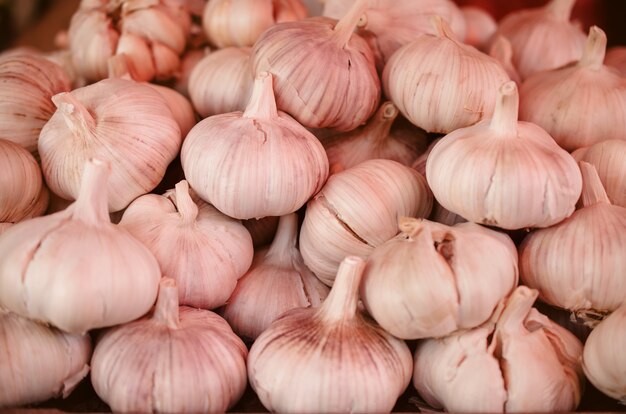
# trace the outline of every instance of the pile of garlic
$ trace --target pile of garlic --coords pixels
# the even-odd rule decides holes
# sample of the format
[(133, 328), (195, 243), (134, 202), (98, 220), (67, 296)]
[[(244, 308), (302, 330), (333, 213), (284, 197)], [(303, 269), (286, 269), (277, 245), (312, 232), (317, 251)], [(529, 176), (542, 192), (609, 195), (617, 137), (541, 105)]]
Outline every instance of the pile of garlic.
[[(607, 35), (594, 25), (587, 36), (569, 17), (576, 0), (550, 0), (544, 7), (517, 11), (499, 21), (477, 8), (460, 8), (450, 0), (395, 1), (387, 0), (185, 0), (82, 0), (68, 29), (66, 49), (51, 55), (23, 48), (0, 54), (0, 319), (0, 407), (18, 407), (69, 394), (88, 375), (96, 393), (114, 411), (215, 412), (236, 408), (248, 384), (266, 410), (285, 412), (387, 412), (416, 392), (430, 408), (462, 412), (527, 412), (574, 411), (584, 397), (585, 378), (611, 398), (626, 402), (625, 365), (619, 346), (625, 342), (626, 265), (626, 79), (619, 69), (621, 48), (606, 52)], [(551, 306), (593, 329), (586, 344), (538, 310)]]

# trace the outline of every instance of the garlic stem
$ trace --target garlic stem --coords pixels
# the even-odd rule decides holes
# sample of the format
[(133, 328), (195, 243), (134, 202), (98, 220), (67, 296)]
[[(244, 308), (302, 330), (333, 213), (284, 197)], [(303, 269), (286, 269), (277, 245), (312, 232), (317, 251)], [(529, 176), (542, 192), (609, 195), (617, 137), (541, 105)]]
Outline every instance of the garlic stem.
[(591, 26), (583, 54), (579, 62), (579, 66), (587, 67), (595, 70), (600, 69), (603, 65), (606, 51), (607, 39), (606, 35), (603, 30), (596, 26)]
[(61, 113), (69, 129), (76, 135), (81, 137), (87, 134), (91, 135), (96, 128), (96, 121), (88, 109), (69, 92), (63, 92), (51, 97), (52, 101)]
[(108, 72), (108, 77), (111, 78), (134, 80), (130, 73), (127, 60), (126, 54), (122, 53), (110, 57), (107, 62)]
[(601, 202), (611, 204), (595, 167), (588, 162), (580, 161), (579, 165), (582, 175), (583, 182), (582, 199), (582, 203), (585, 208)]
[(270, 263), (280, 267), (292, 267), (292, 251), (296, 247), (298, 228), (298, 217), (296, 213), (292, 213), (287, 215), (280, 217), (278, 227), (273, 241), (265, 257), (265, 263)]
[(159, 284), (159, 291), (152, 319), (166, 326), (171, 329), (177, 329), (179, 325), (179, 309), (178, 290), (175, 280), (171, 278), (163, 277)]
[(369, 132), (368, 136), (373, 136), (376, 142), (384, 143), (388, 139), (391, 128), (399, 112), (395, 105), (391, 102), (385, 102), (378, 110), (373, 119), (367, 125), (363, 130)]
[(441, 16), (437, 15), (431, 18), (431, 22), (435, 30), (439, 37), (448, 39), (453, 41), (457, 44), (457, 39), (448, 22)]
[(319, 309), (317, 315), (326, 322), (331, 323), (343, 322), (352, 319), (356, 314), (359, 295), (359, 289), (366, 262), (362, 258), (355, 256), (346, 256), (339, 266), (334, 283), (328, 296)]
[(545, 6), (547, 11), (554, 17), (558, 20), (563, 22), (569, 21), (571, 16), (572, 10), (575, 4), (576, 0), (553, 0)]
[(107, 186), (110, 173), (110, 164), (106, 161), (95, 159), (91, 159), (85, 163), (80, 188), (76, 202), (72, 205), (74, 217), (84, 222), (94, 224), (105, 222), (110, 222), (108, 207)]
[(355, 29), (362, 18), (368, 6), (368, 0), (356, 0), (346, 14), (338, 21), (333, 30), (333, 36), (339, 47), (344, 48), (348, 43), (353, 34)]
[(517, 129), (519, 105), (519, 97), (516, 83), (513, 81), (506, 81), (499, 89), (493, 116), (490, 123), (490, 128), (493, 130), (504, 133), (503, 136), (517, 136), (509, 134), (509, 133)]
[(538, 291), (524, 286), (518, 286), (509, 297), (500, 317), (497, 322), (497, 326), (496, 331), (506, 331), (513, 330), (517, 331), (523, 325), (524, 321), (531, 309), (538, 295)]
[(193, 224), (196, 220), (198, 213), (198, 208), (192, 199), (189, 192), (189, 186), (186, 180), (183, 180), (175, 185), (176, 202), (176, 206), (181, 217), (183, 224)]
[(424, 227), (424, 221), (410, 217), (400, 217), (398, 226), (400, 231), (405, 234), (413, 238), (417, 236), (421, 232)]
[(273, 80), (272, 75), (268, 72), (261, 72), (256, 77), (254, 83), (252, 95), (243, 115), (244, 117), (262, 119), (272, 119), (278, 117), (278, 115), (273, 87)]

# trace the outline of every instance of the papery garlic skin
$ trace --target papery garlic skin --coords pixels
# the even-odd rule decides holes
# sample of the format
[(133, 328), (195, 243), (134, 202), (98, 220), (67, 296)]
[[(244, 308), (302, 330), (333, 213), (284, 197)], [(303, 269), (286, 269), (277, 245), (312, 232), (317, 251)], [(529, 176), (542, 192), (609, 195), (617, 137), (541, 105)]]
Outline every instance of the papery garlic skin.
[(337, 281), (325, 302), (318, 309), (295, 309), (285, 314), (273, 323), (252, 345), (248, 360), (248, 372), (250, 383), (265, 407), (272, 412), (311, 413), (362, 412), (390, 412), (399, 396), (409, 383), (411, 375), (411, 354), (406, 344), (386, 332), (357, 309), (359, 284), (365, 263), (357, 257), (347, 257), (338, 270)]
[(41, 57), (20, 53), (13, 55), (6, 55), (0, 59), (0, 82), (2, 86), (0, 90), (0, 137), (15, 142), (31, 152), (36, 152), (40, 131), (55, 111), (54, 105), (50, 99), (53, 95), (70, 90), (71, 86), (68, 78), (59, 66)]
[(463, 38), (464, 43), (468, 44), (475, 47), (480, 50), (484, 50), (487, 46), (490, 39), (496, 31), (498, 26), (494, 18), (486, 11), (479, 7), (469, 6), (465, 6), (460, 8), (466, 23), (466, 28), (465, 35)]
[[(444, 336), (461, 329), (473, 328), (487, 321), (501, 300), (513, 290), (518, 281), (517, 252), (514, 244), (508, 236), (472, 223), (465, 223), (452, 227), (420, 219), (401, 218), (399, 226), (401, 234), (374, 249), (368, 258), (361, 288), (363, 302), (370, 315), (386, 330), (398, 338), (413, 339)], [(483, 261), (485, 257), (491, 258), (488, 262)]]
[(160, 286), (159, 297), (153, 312), (143, 318), (107, 331), (100, 339), (94, 350), (91, 378), (95, 391), (115, 412), (190, 412), (224, 412), (240, 398), (246, 387), (246, 346), (232, 331), (224, 319), (210, 311), (183, 306), (178, 307), (176, 286), (173, 280), (164, 278)]
[(622, 76), (626, 76), (626, 46), (614, 46), (607, 49), (605, 58), (604, 62), (607, 66), (611, 66), (619, 70)]
[(448, 133), (460, 128), (472, 125), (483, 119), (490, 117), (494, 111), (499, 85), (510, 79), (504, 69), (496, 60), (461, 42), (455, 38), (446, 22), (438, 17), (434, 22), (438, 35), (424, 35), (399, 49), (389, 60), (383, 71), (382, 80), (385, 93), (398, 108), (404, 116), (417, 126), (429, 132)]

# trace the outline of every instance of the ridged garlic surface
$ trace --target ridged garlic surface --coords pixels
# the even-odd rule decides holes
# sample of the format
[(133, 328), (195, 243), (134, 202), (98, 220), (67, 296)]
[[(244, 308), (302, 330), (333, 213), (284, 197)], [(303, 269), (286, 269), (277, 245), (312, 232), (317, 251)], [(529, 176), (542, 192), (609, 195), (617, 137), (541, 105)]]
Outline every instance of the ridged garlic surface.
[(282, 216), (296, 211), (321, 189), (328, 175), (328, 159), (320, 142), (309, 132), (289, 115), (276, 109), (271, 74), (264, 72), (257, 76), (251, 98), (244, 112), (235, 112), (212, 116), (198, 123), (186, 138), (181, 151), (181, 160), (186, 179), (200, 196), (228, 216), (240, 219), (260, 218), (267, 216)]
[(387, 331), (398, 338), (413, 339), (444, 336), (459, 330), (477, 327), (488, 320), (498, 305), (515, 287), (518, 281), (517, 252), (513, 241), (505, 234), (490, 230), (474, 223), (464, 223), (451, 227), (423, 219), (399, 218), (400, 235), (375, 248), (368, 258), (361, 288), (361, 296), (368, 313)]
[(614, 46), (607, 49), (605, 58), (604, 62), (607, 66), (611, 66), (619, 70), (622, 76), (626, 76), (626, 46)]
[(276, 99), (278, 109), (287, 112), (307, 128), (331, 128), (341, 131), (349, 131), (366, 122), (378, 107), (381, 92), (380, 81), (376, 71), (374, 55), (367, 42), (353, 31), (365, 9), (367, 0), (357, 0), (346, 15), (338, 21), (323, 17), (310, 18), (299, 21), (276, 24), (263, 33), (252, 49), (251, 64), (255, 75), (265, 71), (273, 73)]
[(86, 375), (89, 371), (89, 362), (91, 354), (91, 343), (88, 335), (68, 334), (0, 309), (0, 407), (11, 407), (44, 401), (50, 398), (61, 396), (67, 397)]
[(101, 158), (111, 163), (112, 173), (107, 185), (109, 207), (110, 211), (117, 211), (126, 207), (133, 199), (150, 191), (161, 181), (169, 164), (177, 155), (182, 143), (181, 131), (164, 98), (152, 88), (144, 84), (124, 79), (107, 79), (71, 92), (56, 95), (52, 98), (57, 110), (42, 130), (39, 141), (39, 152), (41, 157), (43, 174), (50, 189), (59, 196), (66, 199), (75, 199), (79, 191), (84, 163), (91, 158)]
[(246, 387), (246, 346), (232, 331), (224, 319), (211, 311), (178, 305), (175, 281), (164, 277), (160, 283), (158, 300), (153, 311), (141, 319), (115, 327), (103, 334), (95, 347), (92, 362), (91, 381), (96, 392), (110, 407), (115, 412), (191, 413), (202, 412), (224, 412), (240, 398)]
[(590, 30), (586, 46), (581, 59), (577, 63), (547, 72), (538, 73), (526, 79), (520, 88), (520, 119), (535, 123), (545, 129), (563, 149), (570, 151), (606, 140), (617, 139), (626, 140), (626, 79), (614, 69), (603, 64), (607, 39), (605, 33), (594, 25)]
[(295, 309), (281, 316), (252, 345), (248, 360), (248, 372), (250, 383), (265, 408), (273, 412), (306, 413), (368, 412), (390, 412), (397, 400), (410, 382), (412, 363), (410, 351), (404, 342), (390, 335), (358, 309), (358, 290), (365, 262), (357, 257), (346, 257), (338, 270), (336, 282), (327, 298), (319, 308)]
[(235, 288), (237, 282), (245, 273), (252, 263), (253, 251), (252, 241), (250, 235), (240, 222), (226, 216), (191, 192), (186, 181), (181, 181), (176, 186), (175, 190), (166, 192), (163, 196), (152, 194), (142, 196), (133, 201), (125, 211), (119, 226), (124, 228), (151, 251), (159, 263), (162, 275), (174, 279), (178, 286), (179, 304), (198, 308), (213, 309), (225, 304)]
[(82, 333), (95, 328), (110, 326), (130, 321), (146, 313), (154, 303), (161, 274), (156, 260), (148, 249), (123, 229), (111, 223), (108, 216), (106, 187), (110, 169), (106, 163), (98, 160), (90, 160), (85, 165), (80, 192), (77, 201), (61, 212), (15, 224), (0, 236), (0, 306), (28, 318), (50, 324), (70, 333)]
[(607, 197), (597, 173), (591, 164), (580, 162), (584, 183), (582, 195), (582, 207), (565, 220), (557, 225), (530, 233), (521, 244), (519, 251), (520, 277), (525, 284), (538, 290), (541, 300), (552, 305), (582, 314), (589, 313), (593, 315), (613, 311), (623, 303), (626, 296), (626, 281), (623, 276), (626, 272), (626, 208), (612, 205)]
[(385, 93), (398, 108), (404, 116), (417, 126), (429, 132), (448, 133), (460, 128), (472, 125), (483, 119), (491, 116), (494, 110), (499, 86), (510, 78), (498, 61), (457, 39), (446, 22), (440, 18), (434, 18), (434, 25), (437, 34), (424, 35), (399, 49), (389, 60), (383, 71), (382, 79)]
[(40, 131), (56, 110), (51, 97), (59, 93), (69, 91), (71, 87), (70, 83), (61, 67), (43, 58), (28, 54), (19, 53), (11, 55), (6, 55), (0, 58), (0, 82), (2, 86), (0, 90), (0, 137), (15, 142), (31, 152), (36, 152)]
[(494, 116), (468, 128), (463, 128), (446, 135), (432, 150), (426, 162), (426, 177), (436, 199), (443, 207), (471, 221), (511, 230), (533, 227), (548, 227), (561, 221), (571, 214), (580, 195), (582, 186), (580, 171), (573, 157), (555, 143), (551, 136), (537, 125), (517, 120), (519, 99), (516, 85), (512, 80), (501, 86)]
[(298, 238), (298, 217), (295, 212), (280, 218), (276, 235), (270, 247), (256, 252), (253, 266), (238, 282), (236, 288), (223, 309), (222, 315), (237, 334), (242, 337), (254, 340), (275, 320), (285, 312), (295, 308), (318, 307), (328, 295), (329, 289), (306, 267), (296, 246)]
[(413, 383), (422, 397), (434, 407), (442, 408), (450, 412), (558, 412), (574, 411), (580, 402), (584, 378), (580, 362), (583, 349), (582, 343), (572, 334), (537, 311), (532, 305), (538, 292), (521, 285), (511, 294), (503, 308), (497, 310), (491, 321), (479, 327), (438, 339), (429, 339), (420, 343), (416, 351)]
[(398, 217), (425, 217), (430, 213), (433, 201), (432, 195), (423, 176), (410, 168), (391, 160), (374, 159), (366, 161), (354, 167), (332, 175), (319, 193), (308, 203), (300, 234), (299, 245), (305, 263), (326, 285), (332, 285), (339, 265), (343, 258), (350, 255), (366, 258), (374, 249), (396, 235)]
[(479, 7), (473, 6), (464, 6), (460, 8), (465, 20), (466, 26), (465, 36), (463, 38), (465, 43), (475, 47), (480, 50), (485, 50), (491, 38), (497, 29), (497, 23), (493, 16), (487, 11)]

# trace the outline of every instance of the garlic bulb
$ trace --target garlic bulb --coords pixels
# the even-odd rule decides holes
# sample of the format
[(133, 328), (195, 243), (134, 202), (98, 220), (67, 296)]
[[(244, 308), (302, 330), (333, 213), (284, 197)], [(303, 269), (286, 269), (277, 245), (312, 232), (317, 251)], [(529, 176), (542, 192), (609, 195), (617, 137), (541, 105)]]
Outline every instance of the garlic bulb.
[(513, 63), (513, 51), (510, 43), (504, 36), (498, 35), (491, 44), (489, 51), (489, 55), (497, 60), (502, 65), (509, 77), (519, 85), (522, 83), (521, 79)]
[(501, 86), (496, 108), (493, 117), (471, 127), (458, 130), (447, 135), (432, 149), (426, 164), (426, 177), (436, 199), (445, 208), (471, 221), (511, 230), (532, 227), (546, 227), (560, 222), (573, 212), (582, 188), (581, 175), (574, 159), (565, 151), (561, 149), (547, 133), (535, 124), (517, 121), (518, 107), (518, 94), (515, 82), (509, 81)]
[(9, 407), (44, 401), (50, 398), (60, 396), (67, 397), (87, 374), (89, 370), (88, 364), (91, 354), (91, 343), (88, 335), (71, 335), (0, 309), (0, 360), (2, 364), (0, 371), (0, 407)]
[(466, 28), (464, 42), (465, 43), (475, 47), (480, 50), (485, 50), (489, 42), (489, 41), (497, 29), (497, 24), (493, 16), (479, 7), (469, 6), (465, 6), (460, 8), (466, 23)]
[(417, 126), (429, 132), (447, 133), (473, 124), (492, 115), (495, 107), (498, 87), (510, 78), (496, 60), (461, 42), (455, 38), (446, 22), (440, 18), (434, 18), (434, 24), (438, 35), (424, 35), (401, 48), (390, 58), (383, 72), (383, 82), (385, 94), (391, 99), (405, 117)]
[(538, 292), (521, 285), (511, 295), (501, 311), (497, 311), (492, 320), (480, 327), (439, 339), (431, 339), (421, 342), (416, 350), (413, 383), (422, 397), (434, 407), (441, 407), (450, 412), (561, 412), (574, 411), (580, 401), (584, 379), (580, 363), (583, 347), (579, 340), (565, 329), (551, 321), (532, 307)]
[(156, 298), (158, 282), (161, 276), (157, 262), (148, 249), (123, 229), (110, 223), (107, 208), (107, 193), (101, 189), (106, 188), (110, 167), (102, 161), (92, 160), (86, 163), (80, 192), (76, 202), (62, 212), (21, 222), (8, 229), (0, 238), (0, 306), (23, 316), (50, 324), (70, 333), (81, 333), (94, 328), (116, 325), (132, 320), (146, 313)]
[(398, 217), (426, 217), (430, 212), (434, 200), (424, 178), (414, 170), (391, 160), (376, 159), (366, 161), (356, 166), (331, 176), (320, 192), (308, 203), (300, 237), (300, 250), (306, 265), (327, 285), (332, 285), (340, 263), (345, 256), (354, 255), (366, 258), (375, 248), (396, 235)]
[(577, 161), (584, 161), (593, 165), (596, 169), (608, 197), (612, 204), (626, 208), (626, 140), (619, 139), (615, 140), (606, 140), (588, 147), (581, 148), (573, 152), (572, 155)]
[(234, 218), (245, 219), (286, 215), (299, 209), (310, 197), (321, 189), (328, 175), (328, 160), (323, 148), (316, 138), (287, 114), (276, 109), (272, 85), (272, 75), (265, 72), (257, 75), (251, 99), (245, 111), (212, 116), (198, 123), (187, 136), (181, 151), (181, 159), (185, 176), (196, 192), (222, 212)]
[(116, 327), (106, 332), (97, 343), (93, 354), (91, 380), (96, 393), (116, 412), (191, 412), (224, 412), (240, 398), (246, 387), (246, 364), (247, 350), (244, 344), (232, 331), (226, 322), (214, 312), (179, 305), (176, 285), (173, 279), (163, 278), (160, 284), (159, 296), (155, 308), (148, 316), (127, 324)]
[(353, 32), (366, 7), (366, 0), (357, 0), (348, 13), (338, 22), (333, 19), (320, 17), (278, 24), (266, 30), (253, 47), (251, 58), (253, 73), (270, 72), (274, 77), (276, 101), (279, 109), (288, 113), (307, 128), (333, 128), (339, 131), (349, 131), (366, 122), (378, 106), (381, 91), (373, 54), (366, 41)]
[(545, 129), (561, 147), (569, 151), (610, 139), (626, 139), (623, 132), (626, 128), (626, 79), (612, 68), (603, 65), (607, 39), (605, 33), (595, 25), (590, 30), (586, 46), (582, 58), (575, 64), (551, 71), (537, 74), (525, 80), (520, 89), (520, 119), (535, 123)]
[(520, 247), (520, 275), (523, 282), (529, 286), (539, 290), (540, 299), (549, 304), (583, 314), (588, 313), (592, 315), (614, 310), (623, 303), (626, 296), (626, 282), (622, 276), (626, 271), (626, 208), (610, 204), (594, 167), (586, 162), (580, 163), (584, 184), (582, 198), (583, 207), (575, 212), (567, 219), (552, 227), (535, 231), (527, 236)]
[(254, 81), (249, 63), (251, 48), (236, 48), (232, 47), (215, 51), (202, 58), (191, 72), (189, 80), (189, 87), (190, 97), (196, 110), (203, 118), (214, 115), (231, 112), (244, 110), (252, 92)]
[(619, 70), (622, 76), (626, 76), (626, 46), (614, 46), (607, 49), (605, 59), (604, 61), (605, 65), (613, 67)]
[(20, 53), (5, 56), (0, 59), (0, 82), (2, 86), (0, 90), (0, 137), (12, 141), (34, 153), (37, 149), (37, 143), (41, 129), (55, 111), (54, 104), (49, 100), (53, 95), (70, 90), (70, 83), (62, 69), (57, 65), (43, 58), (32, 55)]
[(359, 257), (346, 257), (338, 270), (336, 282), (327, 298), (319, 308), (295, 309), (285, 314), (273, 323), (252, 345), (248, 360), (248, 372), (250, 383), (264, 406), (272, 412), (313, 413), (358, 412), (389, 412), (410, 381), (412, 361), (410, 351), (405, 343), (387, 333), (359, 310), (357, 306), (359, 285), (365, 263)]
[(589, 381), (599, 390), (612, 398), (619, 400), (623, 405), (626, 401), (626, 378), (624, 374), (626, 367), (623, 350), (626, 346), (626, 331), (624, 327), (626, 323), (626, 302), (597, 325), (591, 332), (585, 344), (582, 361), (583, 370)]
[[(414, 339), (444, 336), (456, 331), (475, 327), (487, 321), (501, 300), (513, 290), (518, 281), (517, 254), (515, 245), (508, 236), (473, 223), (465, 223), (452, 227), (421, 219), (399, 218), (400, 234), (374, 249), (368, 258), (361, 288), (363, 302), (370, 315), (389, 333), (403, 339)], [(489, 257), (488, 262), (482, 259)]]
[(278, 227), (279, 217), (271, 216), (267, 216), (260, 219), (255, 219), (243, 220), (242, 223), (246, 228), (252, 237), (253, 245), (255, 248), (267, 245), (271, 243)]
[(307, 10), (301, 0), (212, 0), (206, 3), (203, 15), (203, 27), (210, 43), (219, 48), (234, 46), (242, 47), (247, 46), (252, 46), (264, 31), (277, 23), (295, 21), (307, 17)]
[(354, 166), (369, 159), (390, 159), (407, 166), (411, 165), (418, 156), (427, 146), (427, 135), (419, 130), (414, 134), (405, 134), (392, 133), (391, 128), (398, 115), (398, 109), (390, 102), (385, 102), (365, 126), (349, 132), (336, 135), (332, 138), (326, 140), (324, 144), (329, 161), (331, 172), (337, 172)]
[(570, 21), (571, 12), (576, 0), (552, 0), (542, 7), (515, 11), (501, 19), (494, 37), (501, 35), (510, 40), (513, 50), (513, 62), (523, 80), (536, 73), (560, 67), (571, 62), (579, 59), (583, 52), (585, 41), (585, 36), (578, 24)]
[(105, 159), (111, 163), (112, 171), (107, 188), (110, 211), (117, 211), (126, 207), (133, 199), (150, 191), (161, 181), (168, 165), (177, 155), (182, 141), (180, 129), (163, 97), (149, 86), (125, 79), (106, 79), (94, 84), (54, 96), (53, 101), (58, 109), (42, 130), (39, 141), (39, 149), (44, 177), (51, 190), (62, 198), (75, 199), (79, 191), (82, 170), (86, 160), (93, 157)]
[(318, 307), (328, 294), (329, 288), (318, 280), (312, 272), (306, 267), (296, 246), (298, 231), (298, 215), (293, 213), (280, 218), (277, 233), (270, 247), (256, 253), (253, 266), (239, 281), (223, 312), (223, 316), (239, 336), (255, 340), (274, 320), (287, 311), (295, 308)]

